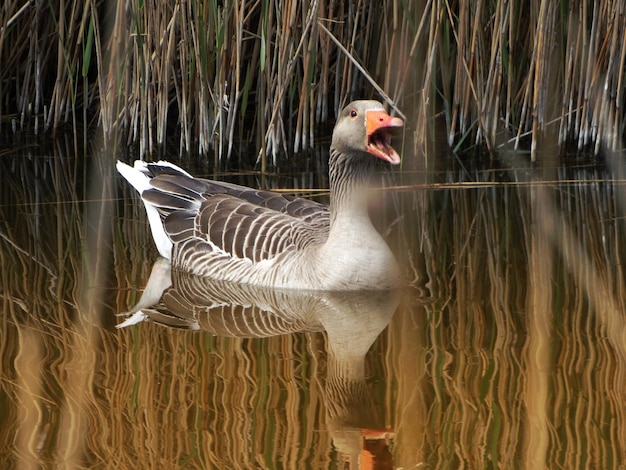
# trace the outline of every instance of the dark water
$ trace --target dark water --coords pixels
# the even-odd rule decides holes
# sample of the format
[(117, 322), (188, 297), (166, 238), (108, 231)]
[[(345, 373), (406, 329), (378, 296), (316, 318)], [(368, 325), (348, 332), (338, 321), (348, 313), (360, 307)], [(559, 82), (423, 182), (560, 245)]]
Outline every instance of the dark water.
[[(396, 172), (375, 204), (376, 222), (403, 264), (412, 287), (398, 293), (345, 295), (288, 293), (225, 285), (174, 273), (158, 261), (142, 207), (114, 171), (114, 159), (105, 152), (78, 159), (71, 139), (42, 145), (18, 141), (0, 155), (0, 300), (2, 307), (0, 334), (0, 468), (284, 468), (289, 469), (362, 468), (626, 468), (626, 332), (624, 320), (625, 184), (621, 167), (554, 167), (546, 169), (444, 165), (442, 169), (413, 170), (410, 157), (404, 172)], [(302, 188), (325, 187), (325, 165), (322, 158), (310, 158), (307, 168), (273, 175), (216, 175), (252, 186)]]

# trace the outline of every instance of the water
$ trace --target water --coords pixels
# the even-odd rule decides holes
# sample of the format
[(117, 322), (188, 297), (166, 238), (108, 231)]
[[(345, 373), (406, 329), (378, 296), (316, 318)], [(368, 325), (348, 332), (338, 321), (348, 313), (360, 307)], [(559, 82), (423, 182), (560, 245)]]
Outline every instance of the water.
[[(376, 221), (404, 266), (412, 287), (399, 293), (317, 296), (244, 288), (199, 280), (171, 272), (158, 259), (141, 205), (115, 173), (112, 158), (73, 159), (73, 140), (45, 146), (16, 141), (13, 153), (0, 156), (0, 299), (2, 306), (0, 334), (0, 460), (3, 468), (312, 468), (622, 468), (626, 459), (624, 284), (626, 181), (615, 168), (580, 167), (543, 170), (446, 166), (429, 172), (407, 171), (393, 176), (394, 189), (380, 193)], [(324, 186), (324, 161), (311, 159), (308, 169), (278, 176), (226, 175), (229, 180), (267, 187)], [(140, 300), (151, 306), (132, 316)]]

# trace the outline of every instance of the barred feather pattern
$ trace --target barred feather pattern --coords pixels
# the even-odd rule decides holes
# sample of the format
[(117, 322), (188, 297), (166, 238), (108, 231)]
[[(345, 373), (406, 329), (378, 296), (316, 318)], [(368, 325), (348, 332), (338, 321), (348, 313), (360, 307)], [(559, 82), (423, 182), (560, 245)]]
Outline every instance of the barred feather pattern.
[[(228, 183), (192, 178), (183, 173), (175, 174), (170, 166), (165, 173), (159, 164), (147, 164), (151, 188), (141, 193), (144, 202), (157, 208), (166, 232), (173, 244), (171, 259), (174, 267), (200, 275), (229, 281), (270, 285), (292, 285), (291, 281), (271, 267), (278, 262), (284, 267), (285, 263), (294, 264), (297, 258), (306, 263), (305, 253), (324, 243), (328, 237), (330, 222), (329, 208), (316, 202), (269, 191), (256, 190)], [(306, 288), (317, 285), (314, 280), (309, 279), (299, 287)]]
[(354, 101), (342, 111), (333, 130), (329, 162), (331, 205), (327, 207), (316, 202), (269, 191), (257, 190), (228, 183), (195, 178), (169, 162), (151, 164), (136, 162), (134, 168), (118, 161), (118, 170), (140, 194), (145, 204), (155, 243), (162, 256), (171, 260), (172, 266), (180, 270), (224, 281), (278, 288), (326, 290), (381, 290), (392, 289), (402, 283), (402, 277), (395, 258), (386, 243), (373, 226), (368, 213), (370, 179), (376, 157), (397, 164), (401, 160), (390, 144), (388, 128), (402, 126), (402, 121), (386, 114), (381, 104), (374, 101)]

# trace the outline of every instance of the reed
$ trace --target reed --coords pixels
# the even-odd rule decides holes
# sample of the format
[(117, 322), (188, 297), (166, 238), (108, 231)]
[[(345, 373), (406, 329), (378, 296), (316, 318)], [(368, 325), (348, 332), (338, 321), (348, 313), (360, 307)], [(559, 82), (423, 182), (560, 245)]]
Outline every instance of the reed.
[(326, 135), (337, 109), (351, 98), (377, 96), (408, 116), (406, 145), (428, 154), (444, 134), (451, 149), (483, 148), (495, 156), (504, 145), (527, 151), (535, 161), (539, 140), (546, 135), (557, 135), (560, 150), (586, 151), (619, 150), (624, 146), (625, 121), (624, 96), (626, 65), (624, 1), (569, 2), (523, 1), (485, 2), (478, 0), (451, 2), (385, 0), (346, 2), (264, 0), (258, 1), (115, 2), (106, 0), (33, 2), (8, 0), (0, 13), (0, 126), (54, 133), (62, 126), (101, 128), (110, 145), (137, 145), (141, 155), (160, 156), (167, 138), (177, 139), (179, 151), (213, 157), (213, 165), (233, 155), (260, 163), (262, 168), (309, 147)]

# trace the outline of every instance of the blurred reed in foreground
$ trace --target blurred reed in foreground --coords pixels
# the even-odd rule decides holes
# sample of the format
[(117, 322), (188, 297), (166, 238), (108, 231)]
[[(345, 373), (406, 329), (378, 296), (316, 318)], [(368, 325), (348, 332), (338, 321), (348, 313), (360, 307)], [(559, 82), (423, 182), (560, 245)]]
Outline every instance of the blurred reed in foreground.
[(560, 150), (618, 150), (624, 145), (625, 121), (626, 33), (625, 2), (608, 0), (572, 2), (527, 1), (403, 2), (397, 0), (344, 2), (267, 0), (258, 2), (224, 1), (115, 2), (110, 0), (31, 2), (7, 0), (0, 12), (0, 126), (55, 133), (63, 125), (99, 129), (116, 144), (136, 144), (141, 155), (161, 153), (168, 133), (178, 138), (179, 149), (214, 157), (214, 163), (233, 154), (250, 154), (248, 160), (260, 159), (263, 170), (268, 162), (308, 147), (328, 130), (319, 124), (331, 122), (337, 109), (348, 99), (380, 95), (409, 118), (407, 147), (414, 143), (416, 152), (429, 152), (429, 143), (446, 134), (447, 145), (456, 150), (477, 145), (495, 155), (503, 144), (527, 151), (536, 159), (536, 148), (545, 132), (557, 135)]

